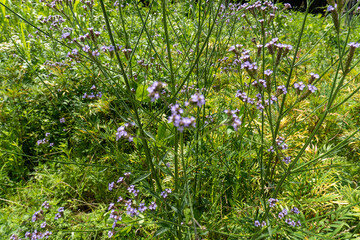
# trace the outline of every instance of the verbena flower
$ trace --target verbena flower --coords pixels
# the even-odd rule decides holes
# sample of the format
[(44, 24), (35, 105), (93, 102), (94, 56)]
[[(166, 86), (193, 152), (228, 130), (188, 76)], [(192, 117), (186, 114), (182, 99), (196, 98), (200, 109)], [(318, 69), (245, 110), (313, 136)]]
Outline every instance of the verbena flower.
[(308, 85), (308, 90), (312, 93), (313, 93), (318, 89), (316, 87), (312, 85)]
[(155, 202), (151, 202), (151, 203), (148, 208), (151, 210), (156, 210), (157, 206)]
[(269, 207), (274, 207), (279, 200), (274, 198), (270, 198), (268, 201), (269, 205)]
[(291, 161), (291, 157), (289, 156), (285, 157), (284, 157), (282, 161), (287, 164), (289, 164)]
[(65, 118), (61, 118), (60, 121), (60, 123), (65, 123)]
[(150, 97), (152, 102), (160, 98), (161, 90), (167, 86), (167, 84), (162, 82), (155, 81), (150, 87), (148, 87), (147, 91), (149, 92), (148, 96)]
[(257, 219), (254, 223), (255, 228), (256, 227), (259, 227), (260, 225), (260, 223)]
[(302, 91), (305, 87), (306, 85), (302, 82), (298, 82), (297, 84), (297, 81), (294, 85), (294, 88), (300, 91)]
[(116, 183), (113, 182), (109, 183), (108, 187), (109, 191), (112, 191), (115, 185), (115, 184)]
[(294, 206), (291, 210), (293, 213), (298, 214), (300, 213), (299, 209), (295, 207)]

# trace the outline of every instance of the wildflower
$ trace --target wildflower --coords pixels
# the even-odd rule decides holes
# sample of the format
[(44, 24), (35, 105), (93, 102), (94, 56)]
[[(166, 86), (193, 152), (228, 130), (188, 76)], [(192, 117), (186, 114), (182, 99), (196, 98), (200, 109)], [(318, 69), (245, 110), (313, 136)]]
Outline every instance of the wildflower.
[(155, 210), (157, 207), (157, 206), (155, 202), (151, 202), (151, 203), (148, 208), (151, 210)]
[(82, 48), (83, 51), (88, 53), (90, 49), (90, 46), (86, 45)]
[(124, 201), (123, 200), (123, 199), (120, 195), (117, 201), (118, 202)]
[(108, 187), (109, 191), (112, 191), (115, 185), (115, 184), (116, 183), (112, 182), (108, 184), (110, 185)]
[(47, 231), (43, 234), (43, 238), (44, 236), (47, 240), (48, 238), (48, 237), (52, 235), (52, 232)]
[(260, 223), (257, 219), (254, 223), (255, 227), (259, 227), (260, 225)]
[(318, 74), (310, 73), (310, 77), (311, 76), (309, 80), (309, 84), (313, 84), (312, 83), (315, 79), (319, 79), (319, 75)]
[(300, 83), (295, 83), (294, 86), (294, 88), (300, 91), (301, 91), (305, 88), (305, 84), (302, 82), (298, 82)]
[(131, 128), (135, 126), (135, 123), (125, 123), (124, 126), (119, 127), (117, 130), (116, 137), (116, 141), (117, 141), (121, 138), (123, 137), (124, 138), (128, 139), (129, 142), (132, 142), (134, 137), (129, 134), (129, 130), (131, 130)]
[(287, 94), (287, 90), (285, 86), (286, 85), (280, 85), (282, 86), (278, 86), (277, 91), (276, 97), (277, 96), (281, 95), (279, 94), (285, 94), (283, 95)]
[(261, 226), (261, 227), (265, 227), (266, 226), (266, 222), (264, 221), (262, 221)]
[(274, 147), (272, 146), (271, 145), (269, 149), (267, 149), (268, 152), (272, 152), (273, 154), (274, 150)]
[(308, 90), (312, 93), (313, 93), (318, 89), (316, 87), (312, 85), (308, 85)]
[(262, 85), (265, 89), (267, 87), (267, 83), (266, 80), (260, 79), (259, 78), (259, 83), (262, 84)]
[(110, 203), (108, 209), (109, 210), (115, 209), (115, 204), (114, 203)]
[(269, 207), (274, 207), (279, 200), (274, 198), (270, 198), (268, 201), (269, 203)]
[(124, 175), (125, 177), (129, 177), (131, 174), (131, 172), (128, 172), (124, 173)]
[(149, 92), (148, 96), (150, 97), (152, 102), (160, 98), (160, 94), (162, 89), (168, 85), (165, 83), (155, 81), (150, 87), (148, 87), (147, 91)]
[(285, 3), (284, 6), (284, 10), (292, 8), (291, 4), (289, 3)]
[(349, 71), (351, 62), (353, 58), (355, 51), (356, 48), (360, 47), (360, 43), (352, 42), (351, 41), (348, 45), (350, 46), (348, 57), (346, 61), (344, 70), (344, 74), (347, 74)]
[(48, 223), (44, 222), (39, 226), (42, 228), (46, 228), (47, 224)]
[(299, 209), (295, 207), (294, 206), (291, 210), (293, 213), (298, 214), (300, 213)]
[(41, 218), (42, 218), (43, 211), (40, 209), (40, 210), (35, 212), (32, 217), (32, 222), (34, 222), (40, 219)]
[(61, 118), (60, 121), (60, 123), (65, 123), (65, 118)]
[(26, 232), (25, 234), (25, 238), (30, 238), (31, 237), (31, 233), (30, 232)]
[(284, 157), (282, 161), (287, 164), (289, 164), (291, 161), (291, 157), (289, 156), (285, 157)]
[(138, 209), (142, 214), (147, 208), (145, 205), (145, 203), (140, 203)]
[(12, 234), (10, 238), (10, 240), (19, 240), (19, 237), (17, 235), (13, 234)]
[(94, 50), (92, 53), (93, 56), (95, 57), (100, 55), (101, 54), (97, 51), (99, 50)]
[(229, 123), (232, 127), (233, 125), (233, 127), (236, 132), (238, 128), (242, 123), (238, 116), (237, 117), (237, 112), (238, 114), (239, 110), (224, 110), (224, 111), (228, 116), (230, 118)]
[(108, 232), (108, 237), (110, 238), (114, 236), (115, 232), (112, 230)]
[(56, 213), (54, 219), (55, 220), (57, 220), (61, 218), (63, 216), (59, 213)]
[(301, 226), (301, 223), (299, 219), (296, 224), (297, 226)]
[(59, 213), (63, 213), (64, 211), (64, 207), (60, 207), (58, 210)]
[(119, 180), (118, 178), (117, 183), (119, 183), (123, 182), (124, 178), (125, 177), (119, 177)]
[(163, 191), (162, 193), (161, 191), (161, 195), (160, 193), (161, 197), (163, 197), (165, 200), (168, 195), (167, 192)]
[(189, 104), (196, 105), (199, 107), (200, 107), (205, 104), (205, 97), (201, 94), (197, 93), (193, 95), (192, 95), (189, 101), (191, 103)]

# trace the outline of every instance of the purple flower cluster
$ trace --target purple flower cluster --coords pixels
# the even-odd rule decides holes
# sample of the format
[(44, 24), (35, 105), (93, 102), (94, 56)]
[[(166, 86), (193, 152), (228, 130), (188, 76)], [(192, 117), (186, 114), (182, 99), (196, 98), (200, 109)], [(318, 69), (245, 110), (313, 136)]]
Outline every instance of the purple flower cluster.
[(239, 114), (240, 111), (237, 109), (235, 110), (224, 110), (224, 113), (228, 115), (229, 120), (228, 124), (232, 126), (236, 132), (238, 129), (238, 128), (242, 123), (237, 114)]
[[(97, 92), (95, 95), (92, 91), (90, 94), (87, 94), (86, 91), (82, 97), (84, 99), (88, 99), (101, 98), (102, 96), (102, 92), (98, 91), (100, 92)], [(94, 85), (89, 89), (92, 90), (96, 91), (96, 86)]]
[[(289, 217), (285, 219), (285, 223), (289, 224), (289, 225), (294, 227), (297, 226), (301, 226), (300, 220), (296, 222)], [(285, 208), (280, 212), (278, 214), (278, 218), (281, 219), (285, 218), (285, 216), (288, 216), (288, 212)], [(296, 214), (296, 215), (300, 214), (300, 212), (298, 208), (294, 207), (291, 209), (291, 213)]]
[(38, 146), (44, 144), (48, 144), (48, 142), (50, 147), (51, 147), (55, 144), (53, 143), (49, 143), (49, 141), (50, 133), (46, 133), (45, 136), (45, 138), (38, 140), (37, 139), (37, 144)]
[[(130, 198), (126, 200), (120, 196), (117, 201), (118, 204), (114, 203), (110, 203), (108, 207), (108, 211), (111, 211), (109, 217), (110, 219), (114, 220), (112, 227), (113, 229), (107, 233), (109, 237), (114, 236), (116, 232), (115, 229), (121, 225), (119, 223), (122, 219), (122, 213), (125, 211), (121, 211), (121, 207), (124, 207), (127, 215), (131, 217), (136, 217), (143, 213), (147, 210), (156, 210), (157, 206), (155, 202), (151, 202), (148, 206), (143, 202), (140, 201), (140, 191), (135, 188), (135, 185), (128, 185), (126, 179), (130, 177), (131, 173), (129, 172), (124, 174), (125, 177), (121, 177), (115, 183), (121, 183), (123, 186), (127, 186), (128, 193), (134, 196), (136, 200)], [(113, 181), (109, 185), (109, 191), (116, 187), (120, 187), (120, 185), (116, 185)], [(167, 193), (169, 193), (172, 191), (170, 189), (166, 189)]]
[(57, 212), (54, 218), (54, 220), (57, 220), (63, 217), (64, 215), (64, 207), (60, 207), (58, 210), (58, 214)]
[(254, 222), (254, 226), (257, 227), (261, 227), (259, 226), (264, 227), (266, 226), (266, 222), (264, 221), (261, 222), (261, 224), (259, 220), (257, 220)]
[(274, 198), (270, 198), (268, 201), (269, 205), (269, 207), (275, 207), (276, 203), (280, 200)]
[(168, 85), (165, 83), (156, 81), (149, 87), (148, 87), (147, 91), (149, 92), (148, 96), (150, 97), (152, 102), (153, 102), (158, 99), (159, 99), (161, 94), (162, 94), (162, 89), (166, 87)]
[(130, 123), (125, 123), (124, 126), (120, 126), (117, 130), (116, 137), (116, 141), (117, 141), (122, 138), (124, 138), (131, 142), (133, 141), (133, 137), (130, 133), (132, 129), (135, 125), (136, 124), (132, 122)]
[(194, 127), (195, 129), (196, 125), (196, 120), (194, 117), (184, 117), (181, 115), (185, 112), (184, 111), (177, 102), (175, 105), (171, 105), (170, 107), (171, 111), (171, 115), (168, 119), (169, 124), (170, 123), (173, 123), (176, 128), (177, 126), (178, 131), (183, 132), (185, 128)]
[(205, 104), (205, 98), (202, 94), (198, 93), (194, 94), (193, 94), (190, 99), (189, 102), (186, 102), (185, 105), (186, 106), (190, 104), (191, 105), (197, 106), (200, 107)]
[[(36, 230), (35, 229), (33, 233), (27, 232), (26, 231), (25, 238), (28, 239), (34, 240), (41, 239), (48, 239), (52, 234), (53, 233), (47, 230), (43, 233)], [(18, 237), (17, 239), (19, 239)]]
[(160, 196), (161, 194), (161, 198), (162, 196), (165, 200), (167, 198), (168, 194), (169, 194), (173, 191), (171, 189), (167, 188), (166, 187), (165, 191), (161, 192)]
[(282, 161), (287, 164), (289, 164), (291, 161), (291, 157), (289, 156), (285, 157), (284, 157)]
[(287, 210), (284, 208), (280, 213), (279, 211), (278, 218), (281, 219), (288, 214)]
[[(120, 185), (117, 185), (113, 182), (109, 183), (108, 188), (109, 191), (111, 191), (115, 188), (119, 187), (122, 182), (123, 184), (124, 182), (124, 177), (119, 177), (119, 179), (115, 182), (117, 183)], [(137, 191), (139, 190), (135, 190), (134, 185), (131, 185), (128, 189), (129, 192), (134, 194), (139, 192)], [(124, 173), (124, 175), (126, 178), (129, 178), (131, 174), (131, 172), (128, 172)]]

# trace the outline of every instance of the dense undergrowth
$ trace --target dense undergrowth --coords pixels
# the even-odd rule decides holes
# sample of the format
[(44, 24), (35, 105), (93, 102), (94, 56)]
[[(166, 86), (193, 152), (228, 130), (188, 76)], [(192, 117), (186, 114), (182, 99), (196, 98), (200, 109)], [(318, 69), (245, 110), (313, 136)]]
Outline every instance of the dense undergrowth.
[(359, 74), (360, 17), (356, 14), (350, 19), (350, 13), (358, 11), (358, 4), (348, 11), (341, 8), (341, 0), (329, 7), (325, 16), (292, 12), (290, 6), (257, 1), (242, 5), (216, 1), (150, 1), (147, 6), (135, 1), (76, 1), (72, 0), (38, 1), (1, 0), (0, 71), (0, 238), (98, 239), (263, 239), (360, 239), (359, 138), (360, 111)]

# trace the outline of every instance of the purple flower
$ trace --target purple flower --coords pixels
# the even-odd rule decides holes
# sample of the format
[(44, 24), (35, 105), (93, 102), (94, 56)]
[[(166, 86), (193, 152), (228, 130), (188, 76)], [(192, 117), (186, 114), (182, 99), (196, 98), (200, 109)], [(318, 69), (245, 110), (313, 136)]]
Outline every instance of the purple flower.
[(93, 56), (96, 57), (94, 56), (99, 56), (101, 54), (97, 51), (99, 50), (94, 50), (92, 53)]
[(60, 123), (65, 123), (65, 118), (61, 118), (60, 121)]
[(81, 49), (85, 52), (89, 52), (90, 48), (90, 46), (86, 45)]
[(64, 211), (64, 207), (59, 207), (58, 211), (59, 213), (63, 213)]
[(261, 227), (265, 227), (266, 226), (266, 222), (264, 221), (262, 221), (261, 226)]
[(10, 240), (19, 240), (19, 237), (17, 235), (13, 234), (10, 236)]
[[(327, 9), (327, 11), (331, 12), (335, 10), (335, 8), (333, 6), (329, 5)], [(335, 3), (335, 5), (336, 5), (336, 4)]]
[(295, 207), (294, 206), (291, 210), (293, 213), (298, 214), (300, 213), (299, 209)]
[(148, 93), (149, 92), (148, 96), (150, 97), (152, 102), (160, 98), (161, 91), (164, 87), (168, 86), (166, 85), (168, 84), (156, 81), (151, 85), (151, 86), (147, 88)]
[(123, 200), (123, 199), (120, 195), (117, 201), (118, 202), (124, 201)]
[(115, 232), (112, 230), (108, 232), (108, 237), (110, 238), (114, 236)]
[(108, 187), (109, 191), (112, 191), (115, 185), (115, 184), (116, 183), (113, 182), (109, 183)]
[(313, 93), (318, 89), (316, 87), (312, 85), (308, 85), (308, 90), (312, 93)]
[(47, 224), (48, 223), (44, 222), (39, 226), (42, 228), (46, 228)]
[(124, 175), (125, 177), (129, 177), (131, 174), (131, 172), (128, 172), (124, 173)]
[(115, 209), (115, 204), (114, 203), (110, 203), (108, 209), (109, 210)]
[(295, 83), (294, 86), (294, 88), (300, 91), (301, 91), (305, 88), (305, 84), (302, 82), (298, 82), (300, 83)]
[(52, 232), (47, 231), (43, 234), (43, 238), (44, 236), (47, 240), (48, 238), (48, 237), (52, 235)]
[(352, 48), (356, 48), (360, 47), (360, 43), (355, 42), (351, 42), (347, 45), (350, 46)]
[(254, 223), (255, 227), (259, 227), (260, 225), (260, 223), (257, 219)]
[(155, 202), (151, 202), (151, 203), (148, 208), (151, 210), (155, 210), (157, 207), (157, 206)]
[(56, 213), (54, 219), (55, 220), (57, 220), (61, 218), (63, 216), (59, 213)]
[(145, 205), (145, 203), (140, 203), (138, 209), (142, 214), (147, 208)]
[(202, 94), (198, 93), (197, 93), (193, 95), (192, 95), (189, 101), (191, 103), (189, 104), (196, 105), (199, 107), (200, 107), (205, 104), (205, 98)]
[(46, 133), (45, 136), (46, 137), (50, 136), (50, 133)]
[(40, 219), (42, 216), (43, 211), (40, 209), (40, 210), (35, 212), (32, 217), (32, 222), (34, 222)]
[(287, 90), (285, 86), (286, 85), (282, 85), (277, 88), (278, 92), (284, 94), (284, 95), (287, 94)]
[(268, 201), (269, 205), (269, 207), (274, 207), (279, 200), (274, 198), (270, 198)]
[(161, 195), (160, 193), (161, 197), (163, 197), (165, 200), (167, 196), (167, 194), (164, 190), (162, 193), (161, 191)]
[(282, 161), (287, 164), (289, 164), (291, 161), (291, 157), (289, 156), (285, 157), (284, 157)]
[(61, 39), (64, 39), (69, 38), (70, 40), (70, 33), (68, 32), (66, 32), (62, 34)]
[(269, 149), (266, 150), (269, 152), (274, 152), (274, 147), (272, 146), (271, 145)]
[(117, 183), (119, 183), (123, 182), (124, 178), (125, 177), (119, 177), (119, 180), (118, 178)]

